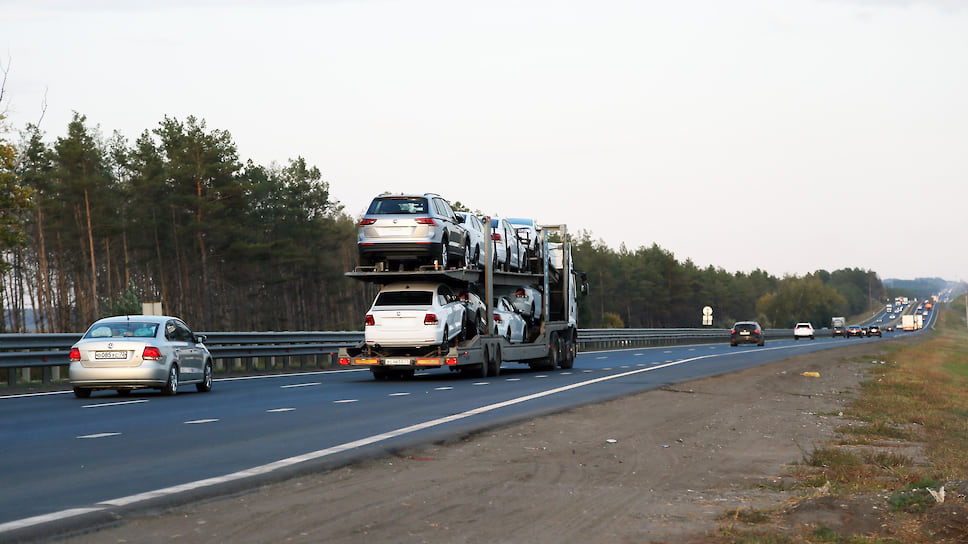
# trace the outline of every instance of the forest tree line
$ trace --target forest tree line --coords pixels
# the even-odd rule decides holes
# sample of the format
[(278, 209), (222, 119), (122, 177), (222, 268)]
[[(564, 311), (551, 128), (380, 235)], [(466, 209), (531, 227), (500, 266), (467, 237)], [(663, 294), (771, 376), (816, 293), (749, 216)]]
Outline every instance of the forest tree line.
[[(343, 275), (356, 265), (356, 219), (347, 215), (316, 167), (299, 158), (264, 166), (241, 160), (230, 134), (191, 116), (183, 121), (167, 117), (132, 143), (116, 132), (107, 139), (81, 115), (76, 113), (65, 134), (49, 142), (36, 126), (28, 125), (15, 145), (0, 128), (0, 303), (2, 332), (77, 332), (101, 316), (140, 312), (141, 302), (162, 302), (164, 313), (180, 316), (200, 331), (358, 330), (375, 290)], [(681, 262), (660, 246), (613, 250), (584, 231), (573, 240), (574, 263), (588, 274), (591, 291), (581, 304), (579, 327), (699, 327), (702, 307), (712, 306), (716, 326), (727, 327), (736, 319), (758, 319), (767, 327), (786, 327), (804, 319), (824, 327), (832, 315), (854, 315), (878, 304), (888, 294), (874, 271), (850, 269), (779, 278), (760, 270), (731, 273), (712, 266), (700, 269), (689, 260)]]

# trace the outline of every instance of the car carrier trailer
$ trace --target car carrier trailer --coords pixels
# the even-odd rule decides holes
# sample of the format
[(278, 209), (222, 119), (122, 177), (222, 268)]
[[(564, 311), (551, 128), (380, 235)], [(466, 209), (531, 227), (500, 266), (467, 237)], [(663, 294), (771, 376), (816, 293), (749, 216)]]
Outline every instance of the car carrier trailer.
[[(369, 367), (376, 379), (411, 377), (418, 370), (446, 368), (471, 377), (480, 378), (499, 375), (503, 362), (525, 363), (534, 369), (572, 368), (577, 350), (577, 297), (588, 290), (584, 274), (574, 270), (566, 227), (562, 225), (542, 226), (543, 250), (540, 256), (533, 257), (526, 272), (501, 272), (493, 269), (492, 244), (485, 245), (485, 267), (481, 269), (462, 268), (435, 270), (431, 267), (413, 271), (388, 272), (361, 266), (345, 275), (360, 281), (382, 285), (390, 283), (431, 281), (448, 284), (459, 289), (472, 289), (481, 293), (487, 312), (485, 332), (452, 345), (446, 353), (432, 352), (416, 347), (411, 351), (396, 349), (393, 354), (376, 352), (362, 343), (354, 347), (340, 349), (338, 361), (341, 366)], [(493, 306), (496, 290), (524, 287), (535, 287), (542, 292), (541, 315), (535, 317), (529, 337), (522, 343), (510, 343), (504, 336), (489, 334), (494, 331)], [(560, 238), (560, 243), (548, 243), (548, 233), (556, 233)], [(491, 239), (488, 219), (487, 238)]]

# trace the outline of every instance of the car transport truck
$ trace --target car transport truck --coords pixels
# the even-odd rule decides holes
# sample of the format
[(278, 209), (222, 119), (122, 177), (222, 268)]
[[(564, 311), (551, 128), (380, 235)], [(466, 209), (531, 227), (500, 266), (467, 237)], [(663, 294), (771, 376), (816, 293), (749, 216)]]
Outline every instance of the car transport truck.
[[(361, 343), (353, 347), (340, 349), (338, 359), (340, 366), (368, 367), (376, 380), (409, 377), (419, 370), (446, 368), (474, 378), (498, 376), (503, 362), (526, 364), (535, 369), (572, 368), (577, 350), (577, 298), (588, 292), (585, 274), (574, 269), (566, 227), (562, 225), (542, 225), (543, 247), (547, 249), (542, 256), (540, 264), (522, 272), (499, 271), (493, 268), (493, 244), (485, 244), (486, 255), (483, 268), (464, 267), (443, 269), (432, 265), (409, 271), (382, 271), (374, 267), (360, 266), (345, 275), (357, 280), (379, 285), (398, 284), (402, 282), (430, 282), (450, 285), (456, 291), (475, 292), (486, 305), (486, 323), (478, 330), (462, 335), (456, 343), (440, 346), (417, 345), (387, 348)], [(493, 305), (500, 295), (517, 291), (523, 287), (537, 289), (542, 295), (540, 312), (536, 309), (523, 342), (511, 343), (504, 337), (495, 334)], [(554, 234), (561, 241), (549, 242), (548, 236)], [(490, 239), (489, 227), (486, 239)]]

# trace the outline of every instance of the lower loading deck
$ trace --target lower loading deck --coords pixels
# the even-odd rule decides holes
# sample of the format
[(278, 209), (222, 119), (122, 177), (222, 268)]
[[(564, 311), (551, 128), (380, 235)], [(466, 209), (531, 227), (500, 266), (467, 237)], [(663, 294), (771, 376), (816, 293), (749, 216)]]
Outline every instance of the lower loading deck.
[(363, 354), (361, 348), (340, 349), (339, 364), (343, 366), (360, 366), (369, 367), (377, 379), (411, 376), (418, 370), (446, 367), (453, 371), (459, 371), (472, 377), (485, 377), (499, 375), (502, 362), (514, 362), (526, 364), (535, 369), (572, 368), (576, 352), (576, 328), (565, 322), (552, 322), (547, 324), (534, 342), (511, 344), (502, 336), (481, 335), (463, 344), (451, 348), (448, 353), (440, 355), (389, 357), (376, 357)]

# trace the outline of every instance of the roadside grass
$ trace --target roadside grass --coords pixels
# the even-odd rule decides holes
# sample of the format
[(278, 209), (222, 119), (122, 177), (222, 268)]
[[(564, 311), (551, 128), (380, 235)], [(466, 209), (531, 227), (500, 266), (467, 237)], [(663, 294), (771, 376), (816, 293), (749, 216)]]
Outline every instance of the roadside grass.
[[(968, 489), (968, 334), (962, 314), (941, 309), (935, 331), (917, 343), (890, 346), (876, 355), (869, 378), (843, 412), (850, 423), (837, 427), (838, 437), (831, 443), (804, 453), (802, 460), (792, 469), (793, 488), (802, 491), (804, 500), (821, 495), (846, 497), (867, 494), (885, 498), (890, 530), (879, 536), (845, 535), (824, 526), (781, 530), (782, 510), (729, 512), (722, 519), (731, 522), (721, 527), (717, 542), (724, 544), (774, 544), (799, 543), (872, 544), (958, 542), (968, 541), (968, 522), (951, 527), (930, 512), (944, 501), (944, 520), (954, 508), (960, 516), (968, 517), (968, 504), (950, 486)], [(947, 499), (938, 500), (939, 489), (948, 483)], [(856, 359), (860, 363), (871, 363), (871, 357)]]

